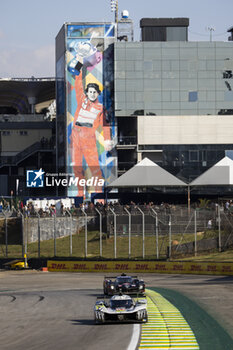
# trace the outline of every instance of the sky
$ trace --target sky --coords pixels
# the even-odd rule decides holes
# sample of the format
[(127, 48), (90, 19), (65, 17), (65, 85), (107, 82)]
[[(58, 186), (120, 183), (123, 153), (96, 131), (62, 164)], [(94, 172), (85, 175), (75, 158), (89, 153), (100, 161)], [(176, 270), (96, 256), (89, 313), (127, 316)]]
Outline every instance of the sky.
[[(114, 15), (111, 11), (110, 0), (88, 0), (84, 1), (78, 0), (0, 0), (0, 78), (14, 78), (19, 77), (28, 78), (32, 76), (38, 78), (55, 76), (55, 38), (60, 29), (65, 22), (109, 22), (114, 21)], [(190, 21), (188, 37), (190, 41), (210, 41), (210, 32), (207, 28), (214, 28), (213, 35), (213, 41), (227, 41), (229, 34), (227, 30), (233, 26), (233, 0), (227, 0), (139, 0), (118, 0), (119, 14), (119, 18), (122, 10), (129, 10), (129, 17), (134, 21), (134, 37), (136, 41), (140, 41), (140, 27), (139, 23), (141, 18), (188, 17)]]

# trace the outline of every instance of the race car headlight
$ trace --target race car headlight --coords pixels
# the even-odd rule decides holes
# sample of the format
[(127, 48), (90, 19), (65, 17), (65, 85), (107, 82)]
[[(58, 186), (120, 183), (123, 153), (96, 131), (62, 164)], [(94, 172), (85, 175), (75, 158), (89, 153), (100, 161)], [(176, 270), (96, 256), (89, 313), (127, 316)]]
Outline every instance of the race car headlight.
[(114, 288), (114, 286), (112, 284), (110, 288), (113, 290)]
[(140, 284), (139, 289), (143, 289), (143, 285), (141, 285)]

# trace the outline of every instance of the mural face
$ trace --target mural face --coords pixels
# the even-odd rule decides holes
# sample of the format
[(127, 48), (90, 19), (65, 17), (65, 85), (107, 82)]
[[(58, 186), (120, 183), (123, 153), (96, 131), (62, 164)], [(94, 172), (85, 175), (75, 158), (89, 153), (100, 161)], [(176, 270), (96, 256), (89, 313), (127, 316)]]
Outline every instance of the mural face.
[(113, 69), (114, 51), (113, 47), (114, 37), (113, 38), (114, 29), (113, 25), (106, 25), (69, 25), (67, 28), (66, 51), (67, 109), (67, 135), (68, 151), (67, 158), (68, 162), (67, 167), (67, 172), (77, 179), (68, 190), (68, 195), (73, 196), (82, 196), (86, 199), (90, 198), (91, 192), (103, 192), (106, 185), (116, 177), (116, 161), (117, 161), (115, 148), (116, 142), (116, 131), (114, 119), (114, 93), (113, 89), (114, 83), (114, 73)]

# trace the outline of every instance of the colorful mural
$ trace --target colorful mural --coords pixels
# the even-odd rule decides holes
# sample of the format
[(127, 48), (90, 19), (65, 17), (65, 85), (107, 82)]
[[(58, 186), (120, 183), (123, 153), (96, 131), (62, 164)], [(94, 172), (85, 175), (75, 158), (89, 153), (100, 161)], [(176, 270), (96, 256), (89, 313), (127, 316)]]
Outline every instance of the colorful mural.
[(86, 199), (90, 198), (91, 193), (104, 192), (104, 187), (116, 177), (117, 161), (115, 146), (116, 146), (116, 130), (114, 116), (114, 64), (114, 50), (113, 46), (114, 40), (114, 24), (87, 24), (83, 25), (67, 25), (66, 53), (67, 107), (67, 144), (68, 142), (67, 167), (68, 173), (72, 175), (79, 180), (68, 189), (68, 195), (73, 196), (82, 196)]

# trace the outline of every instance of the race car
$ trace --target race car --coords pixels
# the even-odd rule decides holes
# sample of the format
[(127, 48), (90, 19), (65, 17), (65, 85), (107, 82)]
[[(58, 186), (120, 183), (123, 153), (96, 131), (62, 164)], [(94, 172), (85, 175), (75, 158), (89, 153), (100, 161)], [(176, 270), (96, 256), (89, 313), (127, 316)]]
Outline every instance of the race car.
[(144, 295), (145, 289), (145, 284), (143, 280), (138, 278), (137, 276), (127, 276), (126, 274), (122, 273), (120, 276), (108, 277), (105, 276), (103, 284), (103, 291), (105, 295), (113, 295), (117, 293), (121, 292), (125, 294), (139, 294)]
[(147, 322), (148, 317), (147, 314), (147, 299), (140, 299), (136, 300), (132, 299), (129, 295), (125, 295), (120, 293), (119, 295), (115, 295), (111, 297), (109, 301), (103, 300), (97, 300), (94, 307), (94, 315), (95, 323), (118, 322)]

